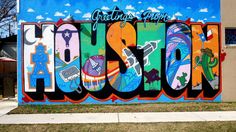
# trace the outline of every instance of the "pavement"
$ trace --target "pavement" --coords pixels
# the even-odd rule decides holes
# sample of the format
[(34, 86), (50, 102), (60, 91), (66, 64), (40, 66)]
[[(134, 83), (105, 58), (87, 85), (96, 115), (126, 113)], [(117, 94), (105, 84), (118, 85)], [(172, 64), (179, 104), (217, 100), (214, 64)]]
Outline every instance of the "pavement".
[(236, 111), (227, 111), (205, 112), (150, 112), (128, 113), (78, 113), (44, 114), (7, 114), (8, 112), (17, 107), (17, 102), (13, 100), (7, 100), (3, 101), (0, 101), (0, 124), (55, 124), (78, 123), (145, 123), (168, 122), (194, 122), (217, 121), (236, 121)]
[(17, 102), (15, 98), (5, 98), (1, 100), (0, 101), (0, 117), (1, 117), (6, 114), (13, 109), (17, 108)]

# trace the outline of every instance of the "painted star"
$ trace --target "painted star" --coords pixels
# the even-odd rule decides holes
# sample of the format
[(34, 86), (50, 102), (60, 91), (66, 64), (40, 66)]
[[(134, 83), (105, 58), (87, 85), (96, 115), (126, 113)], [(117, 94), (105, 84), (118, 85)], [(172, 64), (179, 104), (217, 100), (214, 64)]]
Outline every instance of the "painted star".
[(68, 31), (65, 33), (65, 37), (70, 37), (70, 35)]

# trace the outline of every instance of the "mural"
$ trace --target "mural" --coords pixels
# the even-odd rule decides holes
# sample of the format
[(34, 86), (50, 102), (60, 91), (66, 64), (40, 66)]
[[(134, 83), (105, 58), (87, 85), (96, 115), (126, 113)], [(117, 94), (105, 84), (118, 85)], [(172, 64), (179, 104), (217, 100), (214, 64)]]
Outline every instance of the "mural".
[(221, 102), (221, 64), (220, 53), (221, 49), (220, 38), (220, 0), (190, 0), (178, 0), (176, 4), (171, 4), (170, 0), (160, 0), (148, 1), (136, 0), (132, 1), (104, 0), (97, 4), (93, 4), (94, 1), (90, 0), (83, 1), (69, 0), (56, 1), (52, 0), (42, 0), (34, 1), (24, 0), (20, 2), (20, 11), (18, 17), (19, 22), (18, 53), (18, 92), (19, 104), (46, 104), (95, 103), (109, 104), (116, 103), (132, 103), (165, 102), (212, 101)]

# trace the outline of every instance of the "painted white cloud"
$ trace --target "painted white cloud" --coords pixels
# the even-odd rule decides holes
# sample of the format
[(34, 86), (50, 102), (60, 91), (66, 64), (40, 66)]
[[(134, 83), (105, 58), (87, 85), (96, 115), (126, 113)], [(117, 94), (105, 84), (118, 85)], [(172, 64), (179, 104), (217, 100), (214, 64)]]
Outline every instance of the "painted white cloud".
[(70, 3), (66, 3), (65, 6), (70, 7), (71, 6)]
[(87, 12), (89, 13), (85, 13), (82, 17), (83, 18), (90, 18), (91, 17), (91, 13)]
[(205, 18), (204, 18), (205, 21), (209, 19)]
[(164, 7), (160, 5), (159, 7), (158, 5), (158, 9), (163, 10), (164, 8)]
[(35, 12), (32, 8), (28, 8), (27, 12), (31, 12), (29, 13)]
[(183, 16), (180, 12), (176, 12), (178, 13), (175, 13), (175, 16)]
[(193, 9), (191, 7), (187, 7), (186, 9)]
[(26, 22), (25, 20), (20, 19), (18, 23), (18, 25), (22, 25), (20, 24)]
[(142, 10), (139, 12), (144, 12), (144, 10)]
[(127, 5), (126, 8), (128, 10), (135, 10), (135, 8), (131, 5)]
[(45, 18), (41, 15), (39, 15), (35, 18), (39, 20), (41, 20)]
[(177, 19), (175, 15), (174, 14), (171, 18), (171, 20), (176, 20)]
[(104, 6), (100, 9), (105, 10), (109, 10), (109, 8), (105, 6)]
[(143, 2), (140, 1), (137, 3), (141, 4)]
[(151, 10), (153, 12), (161, 12), (159, 10), (154, 7), (148, 7), (147, 10)]
[(48, 12), (44, 13), (47, 14), (48, 14)]
[(52, 21), (52, 18), (47, 17), (46, 20), (48, 21)]
[(113, 2), (117, 2), (119, 0), (113, 0)]
[(194, 21), (195, 19), (194, 18), (190, 18), (190, 21)]
[(197, 22), (205, 23), (204, 20), (197, 19), (199, 20)]
[(65, 9), (64, 13), (68, 13), (67, 9), (66, 11)]
[(129, 11), (128, 10), (127, 14), (131, 14), (135, 17), (139, 18), (136, 13), (137, 12)]
[(136, 14), (140, 14), (140, 12), (136, 12)]
[(65, 18), (63, 20), (67, 21), (71, 21), (73, 18), (70, 14)]
[(215, 16), (211, 16), (211, 18), (215, 19), (217, 17)]
[(77, 14), (83, 13), (78, 9), (76, 10), (75, 11), (74, 13)]
[(203, 8), (198, 11), (200, 12), (208, 12), (208, 8)]
[(54, 16), (64, 16), (66, 15), (62, 13), (57, 11), (58, 12), (55, 12)]
[(135, 16), (135, 12), (131, 11), (128, 11), (127, 14), (133, 14), (131, 15)]

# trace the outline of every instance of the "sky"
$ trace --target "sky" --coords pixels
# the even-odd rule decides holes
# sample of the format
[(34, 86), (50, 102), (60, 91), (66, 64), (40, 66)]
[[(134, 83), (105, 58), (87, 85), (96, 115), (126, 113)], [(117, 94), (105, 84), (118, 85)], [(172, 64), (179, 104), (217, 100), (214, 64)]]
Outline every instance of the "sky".
[(170, 19), (176, 19), (185, 21), (190, 17), (192, 22), (200, 22), (204, 23), (209, 22), (220, 22), (221, 18), (220, 17), (220, 0), (149, 0), (90, 0), (20, 0), (20, 8), (18, 18), (18, 26), (23, 22), (52, 22), (50, 21), (57, 22), (60, 18), (65, 19), (69, 14), (72, 15), (75, 20), (90, 20), (91, 14), (95, 9), (99, 8), (106, 12), (113, 9), (114, 6), (117, 6), (127, 14), (131, 13), (140, 19), (142, 18), (140, 16), (143, 11), (148, 9), (154, 12), (167, 13)]

